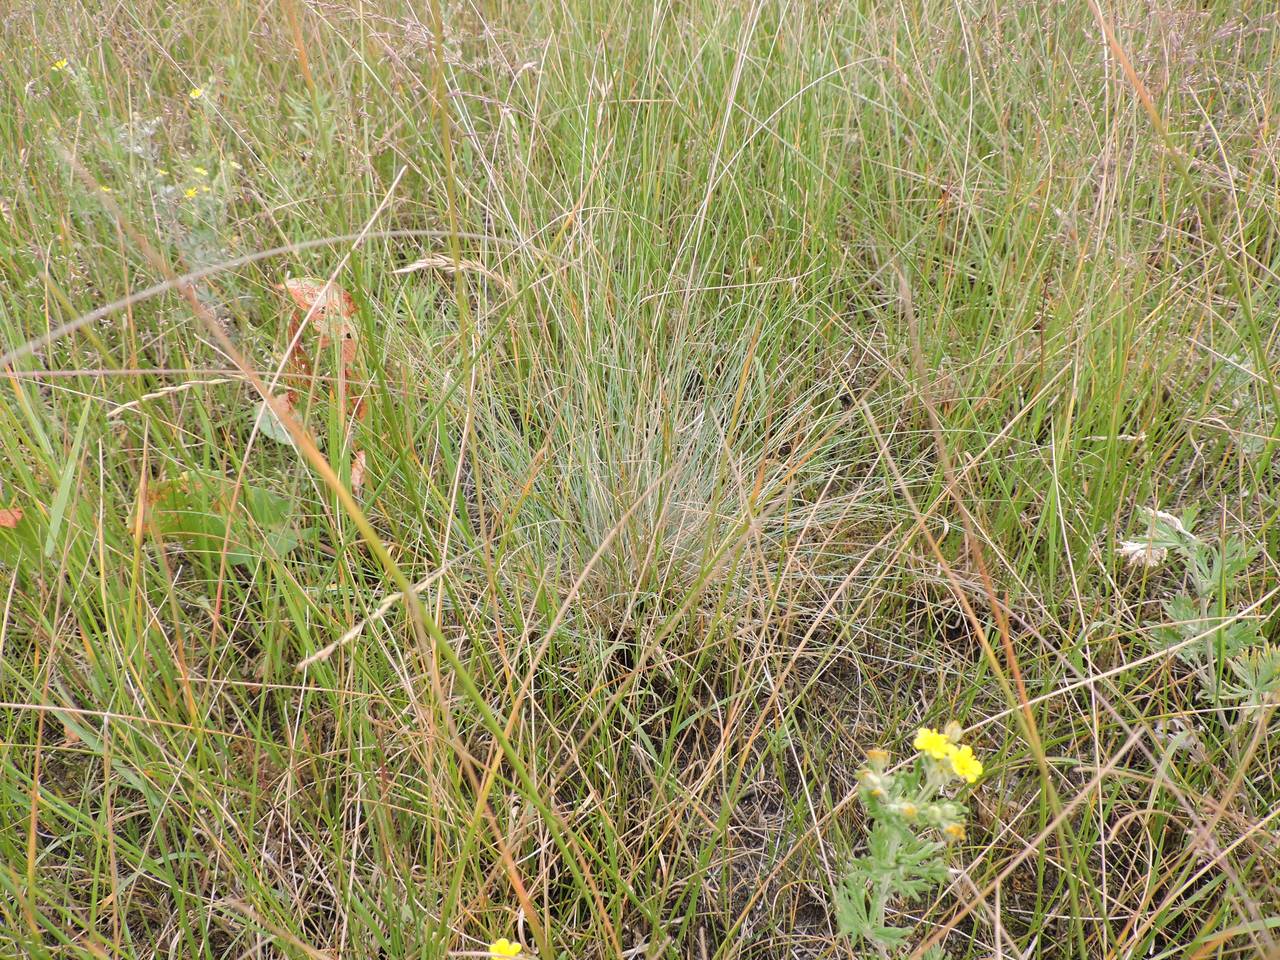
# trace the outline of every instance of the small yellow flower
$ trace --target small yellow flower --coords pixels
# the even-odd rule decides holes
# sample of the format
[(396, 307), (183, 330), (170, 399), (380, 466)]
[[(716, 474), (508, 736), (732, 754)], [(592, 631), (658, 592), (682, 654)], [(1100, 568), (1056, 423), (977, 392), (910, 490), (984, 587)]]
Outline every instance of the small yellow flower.
[(965, 829), (963, 825), (959, 823), (950, 823), (943, 828), (943, 832), (948, 840), (956, 841), (963, 840), (965, 836)]
[(184, 196), (189, 199), (195, 198), (198, 194), (199, 190), (195, 187), (189, 187), (184, 192)]
[(199, 165), (195, 165), (191, 168), (195, 174), (203, 178), (207, 178), (209, 175), (208, 169)]
[(904, 801), (897, 807), (897, 812), (906, 819), (911, 820), (915, 819), (919, 812), (917, 805), (908, 801)]
[(52, 72), (63, 72), (69, 65), (69, 61), (65, 58), (59, 58), (51, 64), (50, 68)]
[(518, 943), (514, 943), (505, 938), (502, 938), (489, 944), (489, 952), (492, 957), (509, 958), (514, 958), (519, 956), (523, 951), (522, 946)]
[(868, 762), (873, 768), (881, 770), (887, 765), (890, 759), (890, 754), (886, 751), (882, 749), (872, 749), (867, 751), (866, 757)]
[(99, 188), (101, 192), (105, 194), (109, 194), (113, 192), (113, 188), (107, 185), (100, 185)]
[(952, 747), (950, 739), (946, 734), (932, 728), (922, 727), (917, 733), (912, 745), (918, 750), (937, 760), (944, 759)]
[(156, 168), (156, 173), (161, 176), (168, 176), (170, 172), (166, 169), (162, 168)]
[(189, 91), (188, 96), (190, 100), (200, 100), (204, 95), (204, 90), (200, 87), (194, 87)]
[(952, 769), (956, 775), (972, 784), (983, 774), (983, 765), (976, 757), (969, 745), (951, 747), (947, 754)]

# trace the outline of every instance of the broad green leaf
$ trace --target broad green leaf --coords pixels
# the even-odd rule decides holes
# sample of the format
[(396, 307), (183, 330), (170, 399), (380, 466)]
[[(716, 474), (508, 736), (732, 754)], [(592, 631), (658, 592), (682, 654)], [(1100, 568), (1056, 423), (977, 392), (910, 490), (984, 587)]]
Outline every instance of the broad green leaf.
[(291, 520), (291, 504), (289, 500), (262, 487), (243, 484), (237, 497), (235, 480), (209, 474), (188, 472), (175, 479), (158, 481), (150, 491), (147, 521), (159, 537), (180, 541), (188, 551), (218, 556), (225, 548), (229, 564), (248, 565), (264, 554), (287, 555), (312, 534), (297, 530)]
[[(293, 441), (287, 429), (269, 402), (264, 399), (255, 406), (255, 427), (265, 436), (278, 443), (293, 446)], [(287, 402), (283, 397), (276, 397), (276, 403)]]

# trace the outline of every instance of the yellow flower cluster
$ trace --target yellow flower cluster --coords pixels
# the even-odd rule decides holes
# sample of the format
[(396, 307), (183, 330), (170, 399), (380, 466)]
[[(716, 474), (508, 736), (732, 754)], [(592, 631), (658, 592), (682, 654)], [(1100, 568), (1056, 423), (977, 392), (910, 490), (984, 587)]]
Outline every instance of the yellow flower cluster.
[(946, 761), (954, 775), (971, 784), (976, 782), (983, 772), (983, 766), (969, 745), (960, 745), (953, 740), (956, 735), (951, 728), (941, 731), (927, 727), (921, 727), (917, 733), (913, 743), (915, 748), (936, 761)]
[(975, 756), (971, 747), (967, 745), (959, 745), (953, 747), (948, 755), (951, 766), (956, 775), (972, 785), (983, 774), (983, 765)]
[(897, 824), (896, 829), (935, 828), (949, 843), (964, 840), (966, 808), (962, 802), (946, 798), (943, 792), (954, 778), (975, 783), (983, 773), (983, 766), (971, 747), (959, 743), (962, 731), (958, 724), (951, 723), (941, 730), (925, 727), (917, 731), (912, 744), (921, 753), (914, 770), (901, 775), (889, 771), (890, 755), (882, 749), (868, 750), (866, 765), (856, 772), (864, 800), (872, 815)]
[(519, 943), (514, 943), (506, 938), (502, 938), (489, 944), (489, 953), (491, 957), (506, 958), (514, 958), (521, 955), (523, 948)]
[(947, 734), (932, 728), (922, 727), (917, 733), (912, 745), (918, 750), (937, 760), (945, 759), (952, 745), (950, 738)]

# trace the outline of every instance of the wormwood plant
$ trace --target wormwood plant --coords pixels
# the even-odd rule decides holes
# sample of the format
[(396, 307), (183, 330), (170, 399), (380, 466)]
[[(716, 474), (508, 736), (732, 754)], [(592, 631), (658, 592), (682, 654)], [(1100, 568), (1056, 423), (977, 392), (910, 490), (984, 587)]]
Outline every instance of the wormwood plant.
[[(948, 845), (965, 837), (966, 804), (946, 794), (958, 782), (975, 783), (984, 769), (970, 747), (958, 743), (960, 728), (952, 723), (943, 731), (921, 727), (913, 742), (919, 754), (905, 771), (890, 772), (887, 751), (869, 750), (866, 764), (858, 773), (861, 801), (871, 821), (866, 854), (852, 860), (834, 899), (840, 929), (857, 943), (865, 941), (886, 958), (902, 947), (911, 930), (887, 924), (887, 913), (893, 901), (918, 899), (945, 880)], [(945, 956), (939, 949), (930, 955), (937, 959)]]
[[(1194, 672), (1205, 696), (1217, 706), (1257, 707), (1280, 698), (1280, 649), (1265, 641), (1260, 619), (1242, 615), (1231, 601), (1237, 581), (1257, 555), (1257, 549), (1232, 536), (1223, 535), (1217, 543), (1208, 542), (1193, 533), (1196, 511), (1193, 507), (1180, 518), (1164, 511), (1149, 511), (1150, 527), (1141, 540), (1121, 542), (1118, 549), (1133, 563), (1154, 568), (1174, 559), (1183, 563), (1185, 591), (1165, 602), (1164, 610), (1168, 623), (1155, 629), (1150, 638), (1155, 649), (1171, 651)], [(1238, 718), (1243, 720), (1249, 713), (1241, 711)]]

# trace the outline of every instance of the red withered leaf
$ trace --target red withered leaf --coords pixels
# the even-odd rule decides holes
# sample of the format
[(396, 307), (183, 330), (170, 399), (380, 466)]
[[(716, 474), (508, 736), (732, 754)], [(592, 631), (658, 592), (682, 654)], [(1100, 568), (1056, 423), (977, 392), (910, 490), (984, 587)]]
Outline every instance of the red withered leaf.
[(306, 312), (313, 312), (313, 316), (330, 318), (334, 316), (344, 319), (351, 319), (356, 313), (357, 309), (355, 301), (347, 291), (335, 283), (328, 283), (324, 280), (310, 277), (288, 278), (280, 286), (291, 298), (300, 309)]
[(366, 467), (366, 453), (363, 449), (356, 452), (352, 460), (350, 475), (350, 485), (353, 493), (359, 493), (364, 483)]

